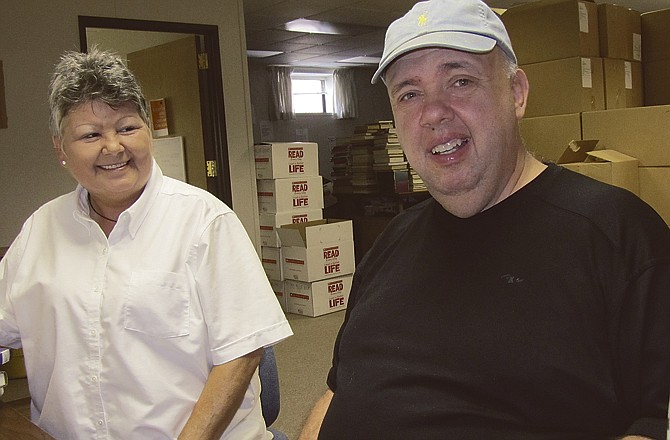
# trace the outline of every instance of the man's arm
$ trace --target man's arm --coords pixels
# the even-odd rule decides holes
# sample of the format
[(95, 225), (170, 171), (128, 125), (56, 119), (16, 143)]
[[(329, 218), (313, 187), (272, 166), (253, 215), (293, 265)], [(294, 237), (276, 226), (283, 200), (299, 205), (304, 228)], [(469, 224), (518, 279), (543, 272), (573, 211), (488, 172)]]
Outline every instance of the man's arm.
[(327, 390), (323, 396), (319, 399), (312, 409), (304, 425), (298, 440), (316, 440), (317, 438), (324, 418), (334, 394), (331, 390)]
[(182, 440), (194, 440), (219, 439), (232, 420), (243, 400), (253, 374), (259, 364), (263, 354), (263, 349), (259, 349), (244, 356), (224, 364), (213, 366), (204, 388), (187, 422), (178, 438)]

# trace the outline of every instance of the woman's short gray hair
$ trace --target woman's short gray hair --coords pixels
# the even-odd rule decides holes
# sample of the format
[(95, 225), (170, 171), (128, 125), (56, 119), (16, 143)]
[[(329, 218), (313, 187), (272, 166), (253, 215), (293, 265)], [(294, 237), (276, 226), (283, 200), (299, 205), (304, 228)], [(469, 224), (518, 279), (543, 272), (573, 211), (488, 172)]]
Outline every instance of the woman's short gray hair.
[(140, 86), (135, 77), (116, 54), (96, 49), (92, 49), (87, 53), (72, 51), (65, 52), (55, 67), (49, 88), (50, 124), (52, 135), (57, 136), (62, 135), (62, 121), (71, 109), (81, 104), (98, 99), (114, 109), (127, 102), (134, 103), (140, 116), (148, 126), (149, 124), (147, 105)]

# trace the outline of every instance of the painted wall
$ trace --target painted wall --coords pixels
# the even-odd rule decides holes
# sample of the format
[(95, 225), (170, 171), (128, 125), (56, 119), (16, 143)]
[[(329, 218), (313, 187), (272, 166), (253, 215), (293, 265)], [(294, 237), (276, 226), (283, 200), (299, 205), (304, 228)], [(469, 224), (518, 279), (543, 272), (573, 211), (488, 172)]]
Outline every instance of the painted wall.
[(258, 221), (255, 191), (251, 114), (248, 72), (244, 50), (243, 13), (242, 0), (202, 0), (195, 2), (168, 0), (65, 0), (56, 2), (0, 0), (0, 58), (3, 62), (9, 127), (0, 131), (0, 247), (10, 245), (27, 217), (38, 207), (49, 200), (72, 190), (76, 183), (58, 164), (52, 150), (48, 126), (47, 89), (51, 71), (63, 50), (79, 50), (78, 15), (83, 15), (217, 25), (219, 32), (226, 119), (232, 182), (233, 206), (254, 241), (258, 243)]
[(320, 175), (328, 179), (331, 171), (329, 138), (351, 136), (356, 125), (362, 125), (382, 119), (392, 119), (392, 114), (385, 86), (379, 83), (374, 85), (369, 83), (375, 69), (371, 68), (355, 68), (354, 76), (359, 104), (359, 116), (355, 119), (338, 120), (331, 116), (298, 116), (295, 120), (285, 121), (269, 121), (269, 106), (270, 86), (266, 67), (260, 64), (249, 62), (249, 75), (252, 86), (251, 93), (254, 141), (259, 143), (262, 139), (261, 132), (261, 122), (269, 123), (272, 128), (274, 141), (293, 141), (297, 140), (296, 130), (306, 129), (309, 141), (316, 142), (319, 146)]

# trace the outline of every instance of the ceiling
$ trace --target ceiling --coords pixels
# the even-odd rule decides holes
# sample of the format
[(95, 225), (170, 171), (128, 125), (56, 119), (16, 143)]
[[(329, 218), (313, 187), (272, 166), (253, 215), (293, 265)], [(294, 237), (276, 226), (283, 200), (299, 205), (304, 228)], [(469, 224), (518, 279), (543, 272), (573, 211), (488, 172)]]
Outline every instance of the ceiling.
[[(257, 62), (278, 65), (288, 65), (308, 67), (323, 67), (332, 68), (365, 65), (359, 62), (343, 62), (342, 60), (358, 57), (364, 57), (376, 64), (371, 58), (377, 58), (381, 55), (386, 27), (394, 20), (400, 17), (412, 7), (417, 0), (244, 0), (244, 6), (247, 46), (248, 50), (274, 51), (282, 54), (264, 58), (250, 58), (250, 62)], [(288, 31), (283, 28), (286, 23), (302, 18), (336, 24), (343, 32), (338, 35)], [(616, 0), (615, 3), (643, 12), (670, 8), (670, 0)], [(527, 3), (537, 0), (485, 0), (491, 7), (505, 9), (519, 3)], [(596, 0), (596, 3), (613, 2), (608, 0)]]

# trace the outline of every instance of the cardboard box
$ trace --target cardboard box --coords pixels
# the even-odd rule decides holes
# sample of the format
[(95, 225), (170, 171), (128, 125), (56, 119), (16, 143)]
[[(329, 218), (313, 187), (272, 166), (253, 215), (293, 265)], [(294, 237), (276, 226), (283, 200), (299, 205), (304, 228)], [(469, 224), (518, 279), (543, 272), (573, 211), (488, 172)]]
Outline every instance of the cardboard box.
[(583, 139), (599, 139), (601, 149), (610, 149), (615, 150), (638, 159), (640, 166), (670, 166), (670, 106), (653, 106), (586, 112), (582, 113), (582, 129)]
[(527, 149), (535, 155), (540, 160), (546, 162), (557, 162), (571, 140), (582, 140), (581, 125), (581, 113), (571, 113), (571, 114), (544, 116), (529, 118), (523, 118), (519, 124), (521, 135), (525, 142)]
[(282, 262), (282, 249), (278, 247), (261, 246), (261, 263), (269, 280), (280, 280), (278, 281), (284, 280)]
[(297, 177), (319, 176), (318, 161), (318, 144), (311, 142), (286, 142), (284, 143), (263, 143), (254, 145), (256, 174), (257, 179), (271, 179)]
[(285, 291), (288, 296), (287, 301), (287, 312), (314, 317), (337, 311), (346, 309), (347, 304), (352, 285), (353, 275), (345, 275), (343, 276), (309, 283), (305, 282), (290, 280), (285, 281)]
[(519, 64), (528, 64), (574, 57), (600, 57), (600, 49), (597, 10), (596, 4), (590, 1), (564, 0), (542, 0), (535, 2), (523, 4), (509, 8), (500, 16), (507, 29)]
[(264, 246), (277, 247), (281, 247), (281, 242), (277, 233), (276, 229), (282, 225), (302, 223), (310, 221), (323, 219), (323, 209), (314, 209), (316, 210), (294, 211), (288, 211), (277, 213), (260, 213), (259, 217), (261, 245)]
[(270, 282), (271, 286), (280, 305), (283, 311), (287, 313), (287, 295), (285, 292), (285, 282), (282, 280), (272, 280), (271, 278)]
[(278, 231), (282, 245), (282, 266), (284, 279), (291, 279), (308, 282), (350, 274), (354, 272), (355, 266), (353, 236), (353, 225), (351, 220), (331, 219), (324, 219), (305, 223), (281, 226)]
[(577, 163), (568, 163), (561, 165), (567, 168), (600, 181), (606, 183), (626, 189), (637, 195), (640, 193), (640, 188), (637, 159), (613, 150), (595, 150), (587, 152), (587, 158), (585, 162)]
[(643, 62), (665, 60), (670, 59), (670, 8), (661, 10), (644, 13), (641, 16), (641, 20), (642, 38), (644, 46)]
[(670, 59), (646, 62), (643, 64), (644, 85), (644, 105), (649, 106), (670, 104)]
[(620, 59), (625, 60), (642, 62), (641, 45), (642, 38), (641, 23), (641, 13), (638, 11), (614, 4), (603, 3), (598, 5), (599, 36), (600, 42), (600, 56), (604, 58)]
[(322, 182), (322, 176), (317, 176), (313, 177), (290, 178), (274, 179), (267, 179), (257, 180), (257, 189), (259, 208), (259, 212), (269, 212), (276, 213), (278, 212), (314, 209), (323, 209), (324, 205)]
[(636, 107), (644, 105), (643, 75), (642, 68), (642, 63), (617, 59), (603, 58), (603, 66), (605, 97), (605, 108), (610, 109)]
[(576, 113), (584, 111), (605, 109), (603, 66), (601, 58), (574, 57), (565, 59), (555, 60), (521, 66), (528, 76), (530, 87), (528, 102), (525, 115), (531, 117), (572, 113)]
[(670, 167), (639, 167), (640, 185), (640, 197), (659, 213), (667, 225), (670, 225)]

